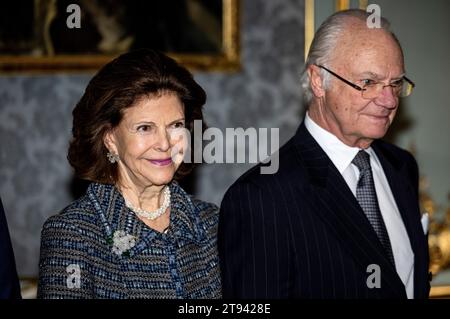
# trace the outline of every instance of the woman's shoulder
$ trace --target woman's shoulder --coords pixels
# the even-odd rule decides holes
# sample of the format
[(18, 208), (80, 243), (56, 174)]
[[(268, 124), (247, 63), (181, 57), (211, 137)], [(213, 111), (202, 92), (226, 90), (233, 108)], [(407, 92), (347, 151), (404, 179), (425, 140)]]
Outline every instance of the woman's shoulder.
[(212, 214), (217, 213), (218, 213), (219, 209), (219, 208), (216, 204), (208, 202), (198, 199), (194, 197), (191, 197), (191, 199), (194, 205), (199, 211), (204, 212), (208, 212)]
[(80, 229), (87, 226), (87, 225), (95, 223), (95, 215), (93, 206), (88, 197), (89, 196), (84, 195), (71, 203), (57, 214), (50, 217), (46, 220), (43, 226), (43, 231), (46, 231), (58, 229), (69, 229), (73, 230), (76, 229)]
[(218, 206), (212, 203), (201, 200), (192, 195), (187, 192), (179, 185), (177, 181), (173, 181), (171, 185), (171, 190), (173, 193), (175, 203), (176, 202), (191, 202), (195, 208), (195, 211), (201, 215), (205, 215), (210, 216), (218, 215), (219, 210)]
[(219, 219), (219, 207), (216, 205), (212, 203), (208, 202), (195, 198), (192, 197), (191, 200), (197, 211), (202, 222), (206, 224), (208, 228), (217, 228), (218, 223)]

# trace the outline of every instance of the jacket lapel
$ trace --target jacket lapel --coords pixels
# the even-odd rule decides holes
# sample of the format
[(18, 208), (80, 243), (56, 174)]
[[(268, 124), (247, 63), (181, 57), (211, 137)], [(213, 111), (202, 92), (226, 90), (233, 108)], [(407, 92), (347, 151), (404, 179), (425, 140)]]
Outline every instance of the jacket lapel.
[(416, 298), (423, 298), (422, 293), (427, 288), (422, 284), (427, 282), (426, 278), (428, 271), (427, 243), (421, 225), (418, 201), (410, 200), (417, 191), (413, 189), (412, 185), (405, 182), (412, 178), (408, 174), (406, 165), (385, 148), (382, 143), (375, 141), (372, 146), (378, 157), (382, 166), (399, 210), (409, 238), (414, 255), (414, 294)]
[(339, 172), (325, 153), (309, 133), (303, 122), (294, 139), (297, 147), (299, 158), (309, 177), (312, 204), (317, 214), (335, 237), (342, 242), (347, 251), (362, 268), (365, 273), (369, 265), (375, 264), (380, 266), (381, 272), (382, 287), (388, 287), (397, 296), (406, 298), (404, 286), (396, 271), (387, 258), (374, 230), (370, 224), (352, 192)]

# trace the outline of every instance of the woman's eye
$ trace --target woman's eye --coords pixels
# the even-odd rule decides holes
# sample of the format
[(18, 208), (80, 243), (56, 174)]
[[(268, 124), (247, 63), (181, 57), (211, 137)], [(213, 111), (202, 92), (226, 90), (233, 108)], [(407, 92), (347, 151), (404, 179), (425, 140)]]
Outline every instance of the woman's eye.
[(151, 131), (151, 126), (149, 125), (141, 125), (137, 127), (137, 131), (140, 132), (147, 132)]
[(184, 122), (178, 122), (173, 125), (175, 129), (176, 128), (183, 128), (185, 127)]

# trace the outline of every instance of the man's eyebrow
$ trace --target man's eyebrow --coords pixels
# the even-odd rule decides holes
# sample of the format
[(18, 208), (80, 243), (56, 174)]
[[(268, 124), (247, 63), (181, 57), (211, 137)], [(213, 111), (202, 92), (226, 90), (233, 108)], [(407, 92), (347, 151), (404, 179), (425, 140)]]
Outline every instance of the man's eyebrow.
[[(374, 79), (379, 80), (383, 79), (383, 76), (381, 76), (373, 72), (369, 71), (367, 71), (360, 73), (358, 76), (362, 78), (366, 78), (365, 77)], [(405, 72), (396, 77), (394, 77), (390, 80), (395, 80), (402, 79), (405, 75), (406, 74)]]
[(396, 77), (393, 77), (392, 80), (399, 80), (403, 78), (406, 74), (404, 71), (403, 73)]
[(370, 71), (367, 71), (360, 73), (358, 76), (362, 78), (366, 78), (381, 79), (381, 78), (382, 77), (377, 74)]

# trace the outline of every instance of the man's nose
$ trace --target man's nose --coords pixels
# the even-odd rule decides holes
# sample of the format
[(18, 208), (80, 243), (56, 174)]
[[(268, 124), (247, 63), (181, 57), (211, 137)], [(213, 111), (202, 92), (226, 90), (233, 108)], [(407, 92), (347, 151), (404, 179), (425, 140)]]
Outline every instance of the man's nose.
[(382, 88), (382, 89), (375, 101), (378, 104), (391, 109), (396, 107), (398, 103), (398, 97), (394, 90), (391, 86), (387, 85)]

